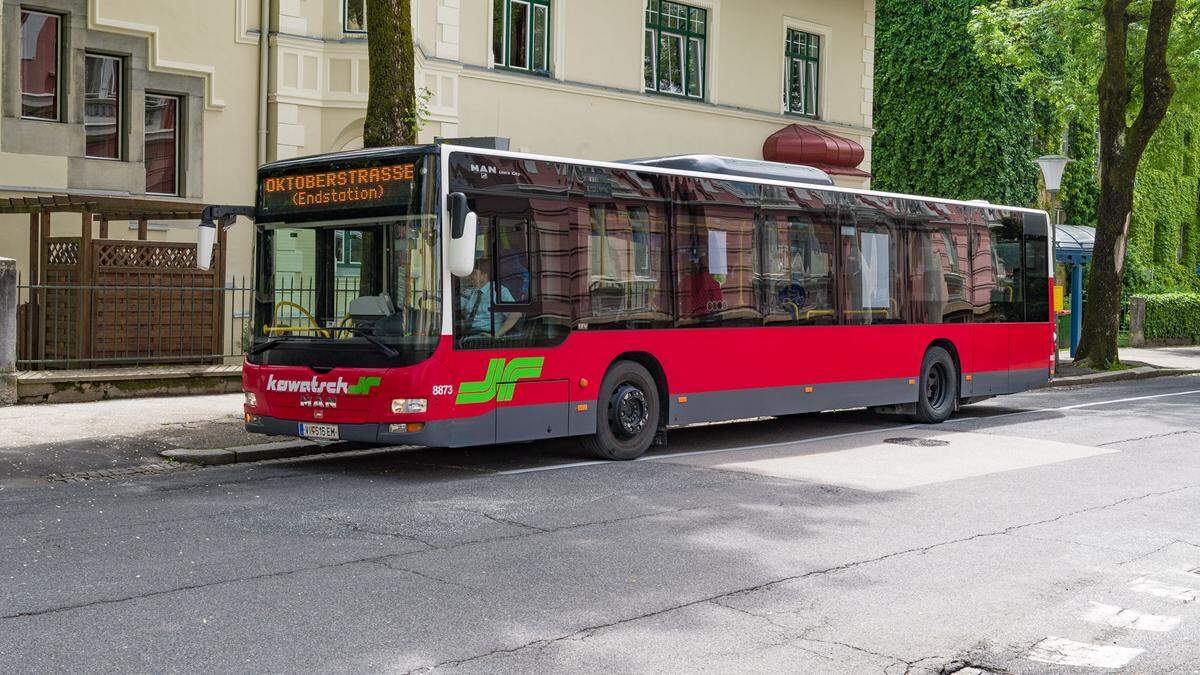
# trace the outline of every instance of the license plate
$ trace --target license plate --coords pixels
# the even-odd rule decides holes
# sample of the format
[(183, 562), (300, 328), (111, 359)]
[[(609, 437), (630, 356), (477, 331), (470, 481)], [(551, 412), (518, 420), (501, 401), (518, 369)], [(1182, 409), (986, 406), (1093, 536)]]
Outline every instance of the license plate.
[(338, 425), (324, 424), (299, 423), (299, 435), (302, 437), (319, 440), (340, 440), (339, 429)]

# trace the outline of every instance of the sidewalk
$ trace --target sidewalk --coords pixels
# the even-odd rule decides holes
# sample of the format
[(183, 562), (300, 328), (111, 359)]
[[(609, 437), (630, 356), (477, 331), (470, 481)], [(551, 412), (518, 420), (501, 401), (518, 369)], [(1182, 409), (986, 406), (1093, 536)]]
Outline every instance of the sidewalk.
[(4, 484), (41, 483), (44, 476), (54, 474), (161, 467), (164, 463), (158, 452), (175, 448), (219, 448), (259, 443), (269, 439), (244, 431), (241, 394), (115, 400), (81, 403), (0, 407), (0, 465), (0, 490)]
[(1122, 364), (1130, 367), (1123, 370), (1101, 371), (1080, 368), (1073, 366), (1068, 350), (1060, 350), (1060, 365), (1057, 377), (1052, 381), (1050, 386), (1071, 386), (1163, 376), (1200, 373), (1200, 346), (1178, 346), (1174, 347), (1142, 348), (1121, 348), (1118, 353)]

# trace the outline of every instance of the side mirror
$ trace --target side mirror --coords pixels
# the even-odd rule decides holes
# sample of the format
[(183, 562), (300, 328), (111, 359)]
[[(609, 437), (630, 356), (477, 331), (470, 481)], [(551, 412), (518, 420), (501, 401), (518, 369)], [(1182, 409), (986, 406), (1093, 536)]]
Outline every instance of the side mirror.
[(196, 268), (203, 270), (209, 270), (212, 262), (214, 248), (217, 236), (217, 224), (213, 222), (204, 222), (202, 221), (198, 227), (197, 232), (197, 245)]
[(465, 277), (470, 275), (475, 266), (475, 260), (477, 229), (477, 215), (469, 209), (466, 196), (461, 192), (449, 194), (448, 208), (451, 221), (451, 239), (449, 249), (449, 271), (456, 277)]
[(477, 215), (473, 212), (468, 212), (463, 220), (462, 233), (460, 237), (452, 239), (450, 243), (450, 256), (449, 267), (451, 274), (457, 277), (464, 278), (470, 275), (475, 267), (475, 263), (477, 228)]

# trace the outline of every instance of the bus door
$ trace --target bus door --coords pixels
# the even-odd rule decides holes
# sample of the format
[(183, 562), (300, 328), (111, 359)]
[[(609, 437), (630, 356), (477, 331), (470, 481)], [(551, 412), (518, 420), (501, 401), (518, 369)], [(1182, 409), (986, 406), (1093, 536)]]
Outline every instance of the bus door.
[(537, 253), (539, 235), (528, 201), (503, 198), (480, 198), (473, 205), (478, 218), (477, 264), (472, 275), (457, 282), (459, 287), (455, 338), (457, 350), (478, 352), (486, 361), (493, 398), (485, 404), (494, 411), (496, 443), (517, 442), (564, 436), (568, 434), (569, 388), (567, 378), (553, 375), (565, 372), (560, 364), (554, 364), (544, 348), (560, 343), (568, 330), (566, 322), (548, 321), (545, 299), (541, 293), (544, 266)]

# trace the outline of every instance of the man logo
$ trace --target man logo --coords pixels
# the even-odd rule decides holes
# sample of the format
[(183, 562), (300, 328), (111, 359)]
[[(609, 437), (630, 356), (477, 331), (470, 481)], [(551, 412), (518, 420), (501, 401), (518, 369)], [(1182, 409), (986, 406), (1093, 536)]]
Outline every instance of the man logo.
[(514, 396), (516, 383), (521, 380), (541, 377), (544, 357), (526, 357), (507, 360), (502, 358), (491, 360), (484, 380), (477, 382), (465, 382), (460, 384), (455, 404), (468, 404), (487, 403), (494, 399), (498, 402), (510, 402)]

